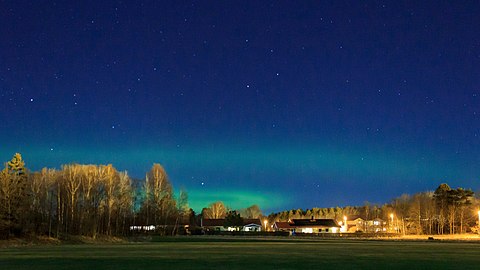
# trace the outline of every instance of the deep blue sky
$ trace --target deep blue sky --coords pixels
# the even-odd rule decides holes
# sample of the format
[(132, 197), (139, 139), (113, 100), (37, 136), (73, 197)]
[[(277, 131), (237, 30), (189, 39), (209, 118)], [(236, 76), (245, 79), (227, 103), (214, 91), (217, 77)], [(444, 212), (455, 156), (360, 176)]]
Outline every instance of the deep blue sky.
[(65, 163), (112, 163), (118, 170), (127, 170), (131, 176), (141, 178), (154, 162), (163, 163), (177, 191), (182, 185), (189, 192), (192, 206), (198, 210), (209, 202), (221, 199), (234, 208), (256, 203), (266, 211), (300, 208), (358, 205), (366, 201), (382, 203), (402, 194), (434, 189), (445, 180), (452, 186), (479, 189), (480, 157), (480, 3), (476, 1), (119, 1), (65, 1), (50, 3), (42, 1), (0, 1), (0, 157), (4, 162), (19, 150), (30, 168), (57, 167)]

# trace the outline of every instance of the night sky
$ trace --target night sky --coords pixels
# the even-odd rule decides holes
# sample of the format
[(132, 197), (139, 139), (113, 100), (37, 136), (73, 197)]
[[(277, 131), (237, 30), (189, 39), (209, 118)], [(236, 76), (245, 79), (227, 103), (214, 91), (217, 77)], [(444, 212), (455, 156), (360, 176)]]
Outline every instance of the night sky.
[(266, 213), (283, 209), (359, 205), (365, 202), (384, 203), (401, 194), (433, 190), (441, 183), (479, 190), (480, 162), (480, 3), (476, 1), (256, 1), (58, 1), (0, 1), (0, 161), (8, 161), (15, 152), (21, 152), (31, 171), (73, 162), (103, 164), (111, 163), (119, 170), (127, 170), (131, 177), (143, 178), (154, 162), (161, 163), (167, 171), (176, 191), (183, 187), (189, 192), (190, 203), (196, 211), (217, 199), (236, 209), (257, 203)]

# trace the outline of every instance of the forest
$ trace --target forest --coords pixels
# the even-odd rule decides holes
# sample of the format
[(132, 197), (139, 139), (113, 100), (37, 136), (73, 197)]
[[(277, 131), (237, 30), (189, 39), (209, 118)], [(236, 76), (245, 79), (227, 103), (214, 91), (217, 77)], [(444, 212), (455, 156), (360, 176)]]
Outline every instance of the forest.
[(0, 235), (8, 237), (29, 234), (59, 237), (63, 235), (82, 235), (94, 237), (98, 235), (128, 235), (129, 225), (138, 224), (178, 224), (188, 217), (189, 212), (187, 194), (181, 190), (178, 200), (174, 199), (172, 186), (165, 171), (161, 165), (155, 163), (146, 176), (143, 185), (135, 184), (126, 172), (117, 171), (112, 165), (87, 165), (73, 164), (63, 165), (60, 170), (45, 168), (37, 172), (31, 172), (27, 170), (21, 155), (17, 152), (0, 173)]
[(446, 184), (440, 184), (435, 191), (418, 193), (413, 195), (404, 194), (388, 203), (381, 205), (366, 203), (362, 206), (355, 206), (290, 210), (263, 216), (259, 206), (253, 205), (245, 209), (235, 210), (229, 209), (222, 201), (217, 201), (202, 209), (201, 213), (197, 215), (189, 206), (187, 192), (182, 189), (176, 197), (165, 169), (159, 164), (154, 164), (143, 180), (132, 180), (126, 172), (119, 171), (111, 165), (93, 165), (71, 164), (64, 165), (59, 169), (44, 168), (39, 171), (31, 172), (27, 169), (21, 154), (17, 153), (6, 163), (0, 174), (0, 237), (4, 238), (31, 235), (42, 235), (60, 238), (66, 235), (79, 235), (93, 237), (100, 235), (113, 236), (125, 236), (131, 234), (130, 225), (156, 225), (156, 233), (163, 235), (173, 235), (181, 233), (182, 225), (188, 225), (193, 228), (198, 226), (200, 218), (224, 218), (230, 214), (238, 215), (244, 218), (267, 218), (270, 224), (276, 221), (285, 221), (298, 218), (332, 218), (340, 221), (345, 216), (360, 216), (365, 220), (382, 219), (386, 221), (395, 218), (399, 233), (408, 234), (450, 234), (472, 232), (478, 232), (479, 203), (471, 190), (460, 188), (452, 189)]

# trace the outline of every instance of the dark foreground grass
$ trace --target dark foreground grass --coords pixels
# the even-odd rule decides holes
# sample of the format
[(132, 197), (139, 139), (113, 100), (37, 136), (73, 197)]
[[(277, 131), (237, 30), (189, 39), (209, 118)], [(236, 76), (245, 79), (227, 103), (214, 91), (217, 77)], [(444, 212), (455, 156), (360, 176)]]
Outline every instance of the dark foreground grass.
[(480, 244), (464, 242), (422, 242), (388, 241), (333, 240), (311, 241), (291, 241), (265, 240), (257, 241), (237, 239), (233, 241), (225, 239), (192, 238), (192, 242), (185, 238), (176, 241), (172, 238), (166, 241), (142, 243), (62, 245), (21, 247), (0, 249), (0, 269), (85, 269), (89, 270), (102, 269), (232, 269), (255, 269), (371, 269), (480, 269)]

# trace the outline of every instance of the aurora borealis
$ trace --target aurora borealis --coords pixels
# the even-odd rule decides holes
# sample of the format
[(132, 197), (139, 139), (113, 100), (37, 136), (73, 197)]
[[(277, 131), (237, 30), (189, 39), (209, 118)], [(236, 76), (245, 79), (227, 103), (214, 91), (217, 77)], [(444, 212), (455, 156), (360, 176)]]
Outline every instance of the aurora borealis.
[(29, 168), (56, 167), (66, 163), (112, 163), (118, 170), (127, 170), (131, 176), (141, 179), (155, 161), (165, 167), (176, 190), (183, 186), (189, 194), (191, 204), (196, 211), (216, 200), (224, 200), (229, 207), (237, 208), (258, 204), (266, 212), (286, 209), (356, 205), (366, 202), (382, 203), (402, 194), (435, 189), (441, 183), (479, 190), (480, 161), (480, 3), (413, 3), (406, 1), (333, 2), (329, 1), (204, 1), (139, 1), (128, 3), (117, 1), (68, 1), (60, 3), (2, 1), (0, 32), (0, 159), (5, 162), (16, 152), (21, 152)]

